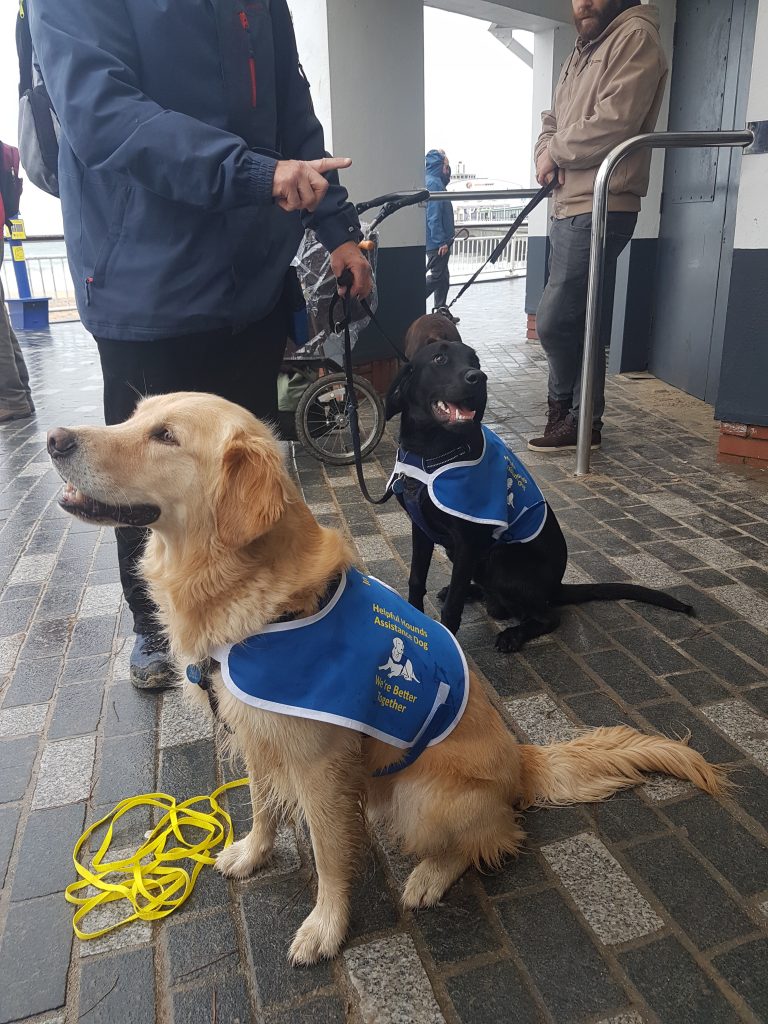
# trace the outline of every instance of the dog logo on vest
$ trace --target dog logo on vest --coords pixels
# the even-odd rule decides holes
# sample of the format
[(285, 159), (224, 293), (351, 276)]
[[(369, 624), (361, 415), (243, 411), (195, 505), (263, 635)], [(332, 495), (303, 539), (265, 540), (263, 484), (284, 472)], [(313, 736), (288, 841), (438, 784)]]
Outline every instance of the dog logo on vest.
[(402, 678), (404, 681), (420, 683), (415, 674), (411, 660), (407, 658), (403, 662), (403, 657), (405, 650), (404, 641), (396, 636), (393, 641), (392, 650), (388, 661), (383, 665), (379, 666), (379, 671), (389, 671), (389, 679), (396, 678)]

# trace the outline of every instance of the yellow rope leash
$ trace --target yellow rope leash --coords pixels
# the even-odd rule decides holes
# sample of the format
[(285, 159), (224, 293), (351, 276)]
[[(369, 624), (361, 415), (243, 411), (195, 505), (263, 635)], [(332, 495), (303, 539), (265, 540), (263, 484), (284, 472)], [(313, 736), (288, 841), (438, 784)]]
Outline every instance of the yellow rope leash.
[[(196, 796), (179, 803), (173, 797), (163, 793), (153, 793), (121, 800), (110, 813), (90, 826), (78, 840), (73, 853), (73, 862), (80, 879), (66, 887), (65, 896), (67, 901), (78, 906), (73, 918), (73, 930), (80, 940), (94, 939), (134, 920), (152, 921), (161, 919), (183, 904), (190, 895), (202, 866), (214, 864), (213, 850), (221, 843), (224, 849), (232, 843), (233, 835), (231, 817), (216, 801), (227, 790), (248, 784), (248, 779), (244, 778), (221, 785), (209, 796)], [(106, 860), (116, 823), (128, 810), (144, 806), (156, 807), (166, 812), (144, 842), (130, 857), (118, 860)], [(123, 899), (130, 903), (134, 911), (121, 920), (93, 932), (82, 931), (78, 923), (95, 908)], [(89, 867), (78, 859), (81, 849), (94, 831), (109, 821), (105, 836)], [(189, 827), (203, 831), (203, 838), (196, 841), (186, 838), (183, 830)], [(195, 862), (190, 874), (179, 862), (184, 860)], [(207, 802), (210, 810), (197, 810), (194, 805)], [(90, 887), (98, 890), (95, 894), (77, 895)], [(107, 880), (108, 876), (121, 875), (127, 876), (121, 880)]]

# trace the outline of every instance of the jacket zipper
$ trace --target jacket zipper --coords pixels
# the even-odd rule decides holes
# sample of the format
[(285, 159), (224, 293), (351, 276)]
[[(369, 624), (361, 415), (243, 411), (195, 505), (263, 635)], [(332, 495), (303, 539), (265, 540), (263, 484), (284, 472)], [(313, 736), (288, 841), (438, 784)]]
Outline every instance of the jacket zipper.
[(86, 305), (90, 306), (91, 302), (91, 287), (94, 281), (93, 277), (87, 277), (85, 281)]
[(242, 10), (238, 13), (241, 25), (246, 34), (248, 45), (249, 54), (248, 61), (250, 79), (251, 101), (251, 106), (255, 108), (257, 96), (256, 79), (256, 67), (252, 41), (249, 30), (249, 24), (246, 12)]

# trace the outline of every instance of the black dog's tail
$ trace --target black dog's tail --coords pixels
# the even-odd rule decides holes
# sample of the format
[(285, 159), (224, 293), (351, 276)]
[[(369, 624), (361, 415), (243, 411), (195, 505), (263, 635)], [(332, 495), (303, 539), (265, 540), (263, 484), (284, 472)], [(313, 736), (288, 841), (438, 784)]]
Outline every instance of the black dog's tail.
[(621, 583), (561, 584), (553, 602), (557, 605), (576, 604), (599, 600), (610, 601), (630, 599), (684, 613), (691, 616), (695, 614), (694, 608), (661, 591), (637, 585)]

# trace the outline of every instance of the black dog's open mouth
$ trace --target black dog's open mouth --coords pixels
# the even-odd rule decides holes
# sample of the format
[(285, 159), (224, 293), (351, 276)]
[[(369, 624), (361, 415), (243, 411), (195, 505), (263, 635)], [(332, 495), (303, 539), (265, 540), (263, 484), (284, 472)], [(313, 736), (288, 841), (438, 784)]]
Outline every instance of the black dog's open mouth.
[(58, 503), (67, 512), (81, 519), (115, 525), (145, 527), (156, 521), (160, 514), (160, 508), (150, 505), (107, 505), (83, 493), (67, 482)]
[(467, 407), (441, 399), (433, 402), (431, 406), (433, 414), (438, 421), (445, 424), (453, 424), (473, 421), (477, 411)]

